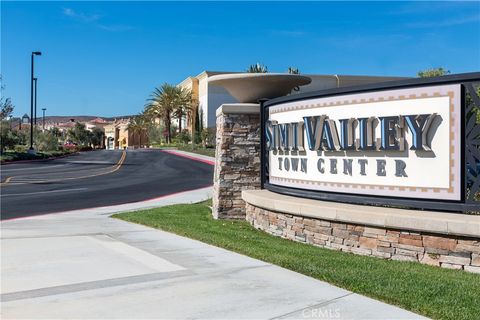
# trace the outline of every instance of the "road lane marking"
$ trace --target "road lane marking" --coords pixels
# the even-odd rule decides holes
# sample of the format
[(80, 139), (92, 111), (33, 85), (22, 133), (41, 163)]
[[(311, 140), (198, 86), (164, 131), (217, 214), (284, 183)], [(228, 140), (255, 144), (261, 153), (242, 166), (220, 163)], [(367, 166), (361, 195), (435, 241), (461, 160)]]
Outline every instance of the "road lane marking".
[(8, 184), (13, 177), (10, 177), (6, 178), (6, 180), (1, 184), (3, 185), (4, 184)]
[[(50, 166), (44, 166), (36, 168), (28, 169), (12, 169), (15, 170), (29, 171), (32, 170), (42, 170), (42, 172), (18, 172), (13, 173), (3, 172), (7, 170), (2, 170), (2, 175), (15, 174), (15, 182), (18, 182), (19, 179), (27, 180), (36, 178), (37, 179), (46, 179), (45, 175), (46, 176), (69, 173), (70, 172), (80, 173), (83, 171), (91, 172), (93, 170), (107, 169), (111, 166), (116, 165), (111, 162), (107, 162), (97, 163), (97, 161), (91, 162), (81, 162), (84, 164), (94, 165), (96, 167), (75, 167), (75, 164), (81, 163), (69, 163), (60, 165)], [(55, 167), (61, 167), (57, 168), (51, 170), (49, 169)], [(101, 164), (104, 165), (111, 165), (109, 166), (100, 166)]]
[(21, 196), (38, 194), (53, 193), (70, 192), (75, 191), (86, 190), (89, 188), (77, 188), (73, 189), (63, 189), (59, 190), (43, 191), (27, 193), (8, 194), (1, 194), (0, 197), (17, 196)]
[(72, 164), (113, 164), (109, 161), (70, 161), (67, 163)]
[[(41, 180), (26, 182), (21, 182), (17, 183), (14, 181), (10, 181), (14, 178), (14, 176), (7, 178), (4, 182), (0, 183), (0, 186), (13, 185), (31, 184), (44, 183), (58, 182), (62, 181), (75, 180), (93, 177), (100, 176), (112, 173), (118, 171), (123, 164), (125, 160), (126, 156), (126, 151), (124, 150), (121, 157), (118, 162), (114, 165), (112, 170), (109, 171), (96, 174), (89, 175), (77, 177), (73, 177), (60, 179), (45, 180)], [(36, 178), (32, 178), (30, 179), (34, 179)]]
[(43, 170), (55, 167), (61, 166), (65, 166), (68, 164), (60, 164), (58, 165), (50, 166), (46, 166), (30, 168), (26, 168), (10, 169), (2, 169), (2, 172), (18, 171), (33, 170)]

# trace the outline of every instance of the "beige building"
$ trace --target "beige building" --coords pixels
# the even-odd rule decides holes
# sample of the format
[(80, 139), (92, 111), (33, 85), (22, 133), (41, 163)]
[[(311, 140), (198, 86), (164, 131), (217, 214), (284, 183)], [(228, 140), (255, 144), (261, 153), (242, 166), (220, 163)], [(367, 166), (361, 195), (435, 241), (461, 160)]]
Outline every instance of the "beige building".
[(95, 119), (94, 119), (85, 123), (86, 129), (90, 131), (92, 131), (93, 128), (98, 128), (104, 130), (104, 127), (109, 124), (112, 123), (101, 118), (97, 118)]
[(134, 132), (128, 128), (131, 119), (117, 119), (110, 123), (104, 126), (105, 134), (105, 145), (106, 149), (113, 150), (113, 149), (136, 148), (147, 146), (149, 142), (148, 140), (148, 136), (146, 132), (138, 133), (140, 132)]
[[(221, 74), (238, 73), (238, 72), (204, 71), (196, 76), (190, 76), (177, 85), (191, 90), (197, 106), (192, 114), (185, 119), (184, 127), (189, 129), (192, 132), (195, 128), (195, 117), (197, 112), (204, 128), (211, 128), (216, 126), (216, 112), (217, 108), (226, 103), (234, 103), (239, 102), (234, 98), (222, 87), (214, 85), (210, 85), (208, 81), (210, 77)], [(292, 94), (302, 93), (320, 90), (358, 85), (404, 79), (406, 79), (401, 77), (370, 76), (340, 75), (329, 75), (305, 74), (304, 75), (311, 78), (312, 82), (308, 85), (299, 87), (299, 91), (292, 91)]]
[(195, 130), (195, 121), (196, 113), (198, 112), (199, 118), (204, 128), (215, 127), (216, 120), (215, 111), (222, 103), (233, 103), (237, 101), (224, 89), (218, 86), (209, 86), (208, 81), (209, 77), (220, 74), (235, 73), (235, 72), (204, 71), (196, 76), (187, 78), (177, 85), (192, 91), (196, 106), (195, 106), (194, 111), (186, 120), (186, 126), (191, 132)]

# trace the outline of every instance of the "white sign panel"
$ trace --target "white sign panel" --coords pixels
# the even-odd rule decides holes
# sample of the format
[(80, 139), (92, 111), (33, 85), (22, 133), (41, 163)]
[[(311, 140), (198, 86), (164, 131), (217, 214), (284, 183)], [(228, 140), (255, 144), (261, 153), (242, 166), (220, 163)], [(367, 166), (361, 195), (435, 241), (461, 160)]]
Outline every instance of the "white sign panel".
[(382, 196), (453, 200), (460, 200), (461, 194), (461, 92), (460, 85), (444, 85), (407, 89), (403, 89), (337, 96), (304, 100), (270, 106), (265, 135), (268, 153), (270, 184), (302, 189)]

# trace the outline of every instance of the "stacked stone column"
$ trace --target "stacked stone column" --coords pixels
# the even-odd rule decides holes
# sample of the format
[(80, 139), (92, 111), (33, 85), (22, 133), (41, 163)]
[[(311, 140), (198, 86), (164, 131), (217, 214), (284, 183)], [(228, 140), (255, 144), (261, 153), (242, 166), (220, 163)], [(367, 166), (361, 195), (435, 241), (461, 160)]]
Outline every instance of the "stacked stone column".
[(239, 104), (224, 104), (217, 110), (216, 153), (216, 159), (214, 175), (213, 208), (213, 216), (217, 219), (246, 219), (245, 203), (241, 195), (243, 190), (260, 188), (260, 106), (256, 104)]

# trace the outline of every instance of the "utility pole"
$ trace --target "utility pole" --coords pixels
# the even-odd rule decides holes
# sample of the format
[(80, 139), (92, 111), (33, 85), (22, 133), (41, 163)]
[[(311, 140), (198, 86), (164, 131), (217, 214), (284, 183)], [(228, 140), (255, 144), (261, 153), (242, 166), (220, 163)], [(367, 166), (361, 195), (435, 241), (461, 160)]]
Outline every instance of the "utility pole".
[(35, 153), (33, 146), (33, 140), (34, 112), (34, 97), (33, 93), (34, 87), (34, 56), (37, 55), (41, 56), (41, 52), (37, 51), (33, 51), (31, 55), (31, 97), (30, 128), (30, 145), (29, 152), (31, 153)]
[(37, 124), (37, 84), (38, 78), (36, 77), (34, 77), (34, 125), (36, 128)]
[(42, 108), (43, 114), (43, 127), (42, 125), (44, 131), (45, 129), (45, 114), (46, 108)]

